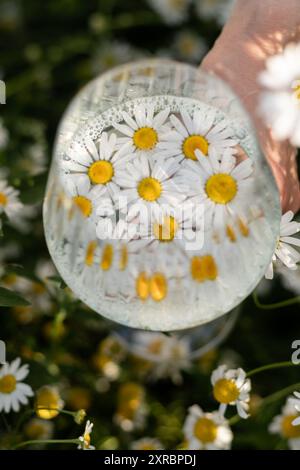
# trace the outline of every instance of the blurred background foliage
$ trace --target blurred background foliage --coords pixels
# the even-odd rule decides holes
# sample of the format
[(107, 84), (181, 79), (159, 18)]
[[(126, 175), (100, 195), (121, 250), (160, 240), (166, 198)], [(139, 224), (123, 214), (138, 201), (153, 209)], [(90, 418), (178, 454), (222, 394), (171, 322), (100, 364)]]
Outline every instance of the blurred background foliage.
[[(26, 305), (16, 296), (10, 299), (0, 290), (1, 305), (12, 305), (0, 307), (0, 338), (6, 342), (8, 361), (19, 356), (31, 366), (27, 381), (35, 391), (45, 385), (55, 385), (65, 403), (65, 409), (75, 411), (83, 408), (94, 423), (93, 442), (99, 449), (129, 449), (135, 440), (145, 436), (158, 438), (165, 448), (176, 448), (183, 443), (182, 425), (189, 406), (196, 403), (208, 411), (217, 408), (211, 393), (210, 373), (220, 363), (251, 369), (273, 362), (290, 360), (292, 342), (299, 337), (299, 304), (282, 309), (264, 310), (257, 308), (251, 297), (242, 304), (236, 326), (223, 344), (192, 363), (182, 374), (182, 380), (176, 384), (167, 376), (154, 380), (147, 380), (151, 364), (130, 354), (112, 337), (115, 327), (75, 299), (52, 268), (43, 233), (41, 207), (54, 138), (58, 123), (69, 101), (79, 89), (96, 75), (117, 64), (147, 56), (169, 57), (197, 64), (212, 45), (220, 32), (224, 11), (216, 5), (213, 13), (200, 15), (196, 2), (186, 2), (186, 15), (174, 20), (171, 15), (160, 14), (156, 1), (134, 0), (51, 0), (40, 2), (36, 0), (0, 0), (0, 78), (6, 82), (7, 103), (1, 107), (0, 179), (4, 178), (19, 191), (25, 210), (12, 222), (4, 221), (0, 242), (1, 286), (16, 292), (31, 303)], [(300, 380), (297, 367), (264, 372), (253, 379), (252, 418), (234, 425), (233, 449), (256, 449), (285, 448), (286, 444), (268, 433), (268, 424), (281, 407), (282, 400), (259, 409), (260, 399)], [(23, 419), (23, 414), (11, 413), (0, 419), (0, 448), (9, 448), (12, 443), (41, 435), (31, 422), (30, 414)], [(77, 437), (83, 431), (70, 416), (60, 413), (48, 427), (48, 436), (65, 439)], [(274, 282), (260, 286), (260, 296), (264, 303), (276, 302), (294, 296), (293, 292), (284, 288), (279, 277)], [(177, 8), (180, 3), (173, 0), (168, 8)]]

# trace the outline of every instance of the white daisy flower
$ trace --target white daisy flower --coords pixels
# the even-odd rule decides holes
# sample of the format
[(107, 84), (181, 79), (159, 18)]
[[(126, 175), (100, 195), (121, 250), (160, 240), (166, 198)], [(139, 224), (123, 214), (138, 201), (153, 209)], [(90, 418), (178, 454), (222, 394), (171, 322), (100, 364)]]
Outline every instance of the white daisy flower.
[(182, 23), (186, 20), (188, 14), (188, 10), (191, 0), (148, 0), (149, 5), (162, 17), (166, 24), (175, 25)]
[(278, 265), (278, 260), (286, 267), (292, 270), (297, 270), (297, 264), (300, 260), (300, 254), (292, 245), (300, 247), (300, 239), (292, 236), (300, 231), (300, 223), (292, 220), (294, 216), (293, 211), (288, 211), (281, 217), (280, 232), (277, 242), (277, 245), (270, 264), (266, 272), (265, 277), (268, 279), (273, 279), (274, 273), (274, 266)]
[(150, 220), (140, 220), (140, 233), (142, 240), (153, 248), (162, 245), (172, 244), (174, 242), (184, 249), (186, 249), (197, 241), (198, 241), (197, 246), (200, 247), (203, 241), (203, 223), (203, 211), (198, 214), (196, 212), (196, 207), (191, 204), (182, 204), (175, 208), (166, 206), (165, 208), (161, 207), (158, 211), (151, 213)]
[(236, 369), (228, 369), (226, 365), (220, 365), (217, 369), (213, 371), (211, 378), (211, 382), (213, 386), (213, 393), (214, 397), (220, 404), (220, 408), (219, 410), (220, 414), (224, 416), (227, 406), (232, 405), (237, 407), (237, 411), (240, 417), (245, 419), (249, 417), (247, 412), (249, 407), (251, 384), (251, 380), (246, 378), (246, 374), (244, 370), (240, 368)]
[(107, 132), (103, 132), (98, 142), (95, 143), (91, 138), (85, 138), (85, 147), (75, 142), (68, 153), (69, 160), (63, 160), (63, 168), (68, 171), (68, 175), (76, 183), (80, 177), (82, 181), (86, 180), (85, 184), (97, 185), (106, 190), (111, 197), (119, 193), (118, 176), (119, 171), (125, 164), (127, 160), (131, 158), (129, 154), (125, 155), (121, 151), (117, 151), (116, 146), (117, 138), (115, 134), (108, 136)]
[(26, 378), (29, 372), (29, 368), (27, 364), (25, 364), (20, 367), (21, 363), (21, 358), (17, 358), (10, 364), (7, 363), (3, 365), (0, 371), (0, 412), (9, 413), (11, 410), (17, 413), (20, 409), (20, 405), (24, 405), (28, 404), (28, 398), (33, 396), (32, 388), (21, 381)]
[(228, 126), (226, 119), (216, 123), (216, 111), (213, 109), (205, 112), (197, 110), (194, 113), (192, 118), (186, 110), (182, 110), (179, 117), (171, 114), (170, 120), (174, 127), (173, 129), (163, 135), (160, 143), (158, 143), (158, 148), (161, 150), (164, 157), (172, 157), (179, 156), (183, 159), (189, 159), (197, 161), (196, 150), (203, 156), (207, 156), (214, 152), (220, 154), (226, 149), (234, 147), (238, 144), (232, 137), (232, 132)]
[(0, 181), (0, 217), (4, 211), (8, 218), (13, 220), (20, 212), (23, 208), (23, 204), (19, 200), (19, 192), (12, 187), (8, 185), (8, 183), (4, 180)]
[(266, 90), (262, 94), (259, 109), (262, 116), (271, 128), (275, 136), (279, 140), (290, 139), (293, 146), (300, 147), (300, 43), (296, 44), (292, 43), (287, 46), (282, 53), (276, 55), (269, 58), (266, 63), (266, 68), (260, 75), (259, 80)]
[(209, 156), (203, 159), (202, 153), (197, 149), (195, 152), (198, 162), (187, 161), (182, 169), (178, 173), (175, 179), (175, 183), (186, 185), (186, 181), (189, 181), (189, 200), (198, 206), (203, 204), (208, 227), (212, 226), (217, 230), (224, 228), (226, 218), (230, 215), (235, 215), (243, 216), (246, 208), (249, 203), (248, 196), (249, 185), (253, 171), (253, 166), (252, 162), (249, 158), (238, 164), (232, 154), (231, 150), (223, 151), (220, 163), (214, 151)]
[(92, 431), (93, 425), (93, 423), (88, 420), (86, 423), (85, 429), (83, 435), (79, 437), (79, 440), (80, 442), (78, 446), (78, 449), (85, 450), (95, 450), (95, 447), (91, 445), (90, 444), (91, 439), (90, 436)]
[(294, 397), (290, 398), (290, 402), (293, 406), (294, 405), (296, 411), (299, 413), (299, 417), (298, 417), (291, 423), (295, 426), (296, 426), (300, 425), (300, 393), (298, 392), (294, 392), (295, 399)]
[(89, 219), (93, 219), (97, 218), (98, 212), (103, 200), (106, 200), (105, 196), (105, 190), (101, 185), (97, 185), (91, 188), (89, 182), (85, 176), (81, 175), (75, 180), (71, 179), (67, 179), (67, 188), (72, 198), (73, 207), (80, 210), (76, 212), (78, 212), (85, 218)]
[(200, 18), (207, 20), (216, 19), (220, 25), (224, 25), (228, 19), (232, 11), (235, 0), (196, 0), (196, 10)]
[(184, 424), (184, 434), (188, 444), (188, 450), (226, 450), (230, 449), (233, 436), (233, 434), (227, 422), (218, 412), (206, 413), (197, 405), (193, 405), (190, 409)]
[(290, 401), (294, 397), (289, 397), (286, 402), (286, 403), (282, 409), (281, 414), (274, 417), (269, 427), (270, 433), (279, 435), (283, 438), (287, 440), (288, 446), (291, 450), (300, 450), (300, 423), (295, 425), (295, 421), (299, 419), (300, 413), (296, 410), (294, 404)]
[(203, 39), (198, 35), (188, 30), (178, 32), (174, 39), (174, 48), (176, 56), (180, 59), (182, 59), (188, 62), (199, 62), (204, 55), (207, 50), (207, 47)]
[(134, 353), (147, 360), (152, 362), (151, 379), (156, 380), (166, 378), (170, 378), (174, 383), (178, 384), (182, 382), (181, 371), (189, 368), (191, 364), (190, 359), (190, 345), (187, 339), (178, 337), (174, 335), (170, 336), (167, 336), (161, 333), (145, 332), (138, 332), (135, 335), (133, 341), (135, 346), (134, 349)]
[(118, 137), (118, 143), (121, 152), (125, 152), (127, 154), (131, 154), (135, 152), (148, 152), (154, 150), (161, 138), (162, 134), (166, 132), (167, 128), (165, 124), (170, 112), (169, 107), (157, 113), (155, 113), (153, 104), (140, 104), (135, 106), (132, 118), (125, 110), (122, 114), (125, 123), (113, 123), (113, 127), (121, 133), (125, 137)]
[(159, 450), (163, 450), (163, 447), (161, 443), (158, 439), (154, 438), (145, 437), (138, 440), (132, 442), (131, 449), (134, 450)]
[(137, 210), (150, 208), (158, 210), (160, 205), (175, 206), (185, 199), (185, 194), (173, 181), (173, 177), (180, 168), (178, 162), (169, 160), (160, 162), (153, 159), (148, 159), (146, 155), (140, 155), (131, 162), (127, 163), (126, 168), (120, 174), (119, 181), (123, 188), (120, 194), (120, 199), (119, 206), (125, 206), (128, 212), (128, 205), (135, 204)]
[(37, 416), (42, 419), (46, 420), (50, 420), (54, 418), (59, 415), (60, 411), (64, 408), (64, 402), (61, 398), (60, 394), (56, 386), (48, 385), (44, 385), (36, 392), (35, 403), (35, 408)]

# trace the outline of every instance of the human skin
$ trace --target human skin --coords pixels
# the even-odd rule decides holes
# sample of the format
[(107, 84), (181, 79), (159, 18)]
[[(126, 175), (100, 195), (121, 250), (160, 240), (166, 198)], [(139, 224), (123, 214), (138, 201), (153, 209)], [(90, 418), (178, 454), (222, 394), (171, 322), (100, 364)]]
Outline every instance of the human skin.
[(256, 128), (261, 147), (272, 170), (280, 192), (283, 212), (290, 210), (297, 212), (300, 207), (300, 190), (296, 159), (297, 151), (287, 141), (279, 142), (274, 139), (271, 132), (264, 124), (258, 115), (257, 110), (261, 89), (258, 83), (258, 75), (265, 67), (265, 62), (267, 58), (282, 51), (289, 42), (300, 42), (300, 0), (237, 0), (235, 7), (231, 16), (213, 47), (204, 59), (201, 65), (203, 69), (214, 73), (224, 79), (237, 94), (252, 117)]

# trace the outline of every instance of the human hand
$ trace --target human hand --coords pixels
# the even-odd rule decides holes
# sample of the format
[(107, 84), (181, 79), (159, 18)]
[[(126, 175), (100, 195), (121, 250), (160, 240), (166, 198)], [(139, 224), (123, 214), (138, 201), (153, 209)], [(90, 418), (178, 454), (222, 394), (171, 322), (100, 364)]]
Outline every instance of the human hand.
[(282, 51), (286, 44), (293, 41), (300, 41), (300, 15), (299, 0), (263, 0), (238, 0), (232, 15), (212, 49), (203, 60), (201, 67), (223, 78), (232, 88), (240, 98), (253, 119), (261, 146), (275, 177), (280, 193), (283, 212), (290, 210), (297, 212), (300, 207), (300, 190), (296, 159), (297, 151), (287, 142), (279, 142), (274, 139), (271, 131), (267, 128), (258, 115), (257, 110), (261, 90), (258, 80), (258, 76), (265, 67), (265, 62), (267, 58)]

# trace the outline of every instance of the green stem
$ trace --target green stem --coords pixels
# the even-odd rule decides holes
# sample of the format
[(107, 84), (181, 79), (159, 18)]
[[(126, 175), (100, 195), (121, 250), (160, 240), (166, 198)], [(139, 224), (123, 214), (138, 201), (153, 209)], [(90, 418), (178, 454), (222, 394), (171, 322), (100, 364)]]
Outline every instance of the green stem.
[(15, 449), (29, 445), (33, 445), (40, 444), (42, 445), (47, 444), (78, 444), (80, 443), (79, 439), (68, 439), (60, 440), (56, 439), (58, 440), (30, 440), (22, 442), (13, 447), (13, 451)]
[(265, 310), (270, 310), (282, 308), (286, 307), (300, 303), (300, 296), (297, 296), (280, 302), (269, 304), (264, 304), (260, 302), (256, 293), (257, 292), (253, 292), (252, 296), (255, 304), (258, 308)]
[(293, 362), (289, 361), (286, 361), (282, 362), (274, 363), (259, 367), (250, 371), (247, 373), (247, 377), (250, 377), (264, 371), (269, 370), (280, 368), (296, 366), (300, 364), (294, 364)]

